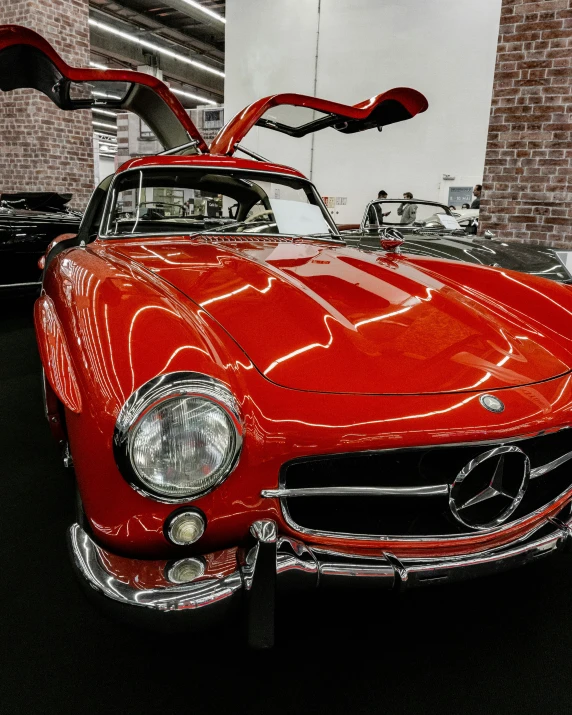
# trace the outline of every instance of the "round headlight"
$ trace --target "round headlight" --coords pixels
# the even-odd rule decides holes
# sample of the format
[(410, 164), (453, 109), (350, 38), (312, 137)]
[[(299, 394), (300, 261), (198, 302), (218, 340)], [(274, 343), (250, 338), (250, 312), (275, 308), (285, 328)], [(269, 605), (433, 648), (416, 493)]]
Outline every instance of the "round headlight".
[(193, 373), (174, 373), (155, 378), (130, 397), (121, 412), (117, 422), (114, 442), (119, 466), (134, 487), (166, 501), (184, 501), (206, 493), (224, 480), (233, 469), (241, 446), (240, 424), (234, 398), (225, 386), (211, 378)]
[(180, 397), (162, 402), (142, 417), (129, 438), (129, 448), (132, 465), (142, 482), (153, 491), (162, 495), (174, 497), (195, 495), (207, 491), (219, 482), (228, 473), (235, 450), (236, 433), (230, 417), (220, 406), (202, 397)]

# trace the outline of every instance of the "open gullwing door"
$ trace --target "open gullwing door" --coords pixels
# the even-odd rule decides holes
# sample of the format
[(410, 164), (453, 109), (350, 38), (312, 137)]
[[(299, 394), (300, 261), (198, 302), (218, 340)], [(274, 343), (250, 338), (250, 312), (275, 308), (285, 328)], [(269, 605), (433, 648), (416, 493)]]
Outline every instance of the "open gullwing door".
[(150, 75), (128, 70), (103, 70), (70, 67), (47, 41), (34, 31), (15, 25), (2, 25), (0, 29), (0, 90), (7, 91), (22, 88), (33, 88), (48, 96), (60, 109), (67, 110), (102, 108), (130, 111), (136, 114), (148, 125), (165, 149), (171, 149), (194, 142), (197, 150), (208, 154), (208, 147), (182, 105), (163, 82)]
[(260, 99), (238, 113), (216, 136), (210, 148), (211, 154), (232, 155), (246, 134), (255, 126), (265, 127), (297, 138), (330, 127), (344, 133), (354, 133), (373, 128), (378, 128), (414, 117), (428, 108), (428, 103), (424, 95), (413, 89), (402, 87), (395, 88), (352, 106), (326, 100), (311, 96), (289, 93), (278, 94)]

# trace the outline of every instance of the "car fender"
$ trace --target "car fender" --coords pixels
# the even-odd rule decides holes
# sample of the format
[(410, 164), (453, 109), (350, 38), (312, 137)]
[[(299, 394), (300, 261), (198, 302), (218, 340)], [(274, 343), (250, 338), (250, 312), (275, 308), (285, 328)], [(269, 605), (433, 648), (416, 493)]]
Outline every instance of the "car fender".
[[(162, 532), (162, 523), (175, 506), (153, 501), (134, 490), (122, 476), (114, 459), (113, 440), (115, 424), (122, 406), (133, 392), (157, 375), (183, 371), (202, 373), (225, 383), (241, 403), (247, 390), (240, 383), (238, 372), (251, 364), (239, 347), (197, 306), (165, 282), (134, 264), (98, 254), (97, 247), (73, 247), (56, 256), (47, 269), (44, 282), (45, 294), (37, 312), (47, 311), (59, 342), (61, 372), (72, 375), (76, 392), (56, 391), (66, 408), (66, 426), (80, 494), (86, 516), (99, 541), (113, 546), (118, 551), (143, 542), (154, 532), (166, 546)], [(40, 322), (38, 337), (43, 365), (50, 368), (55, 363), (48, 352), (51, 336)], [(116, 524), (117, 533), (110, 533), (109, 522)]]
[(41, 361), (44, 368), (47, 381), (59, 399), (68, 410), (75, 413), (81, 412), (82, 404), (74, 369), (71, 360), (68, 344), (53, 302), (48, 296), (43, 295), (35, 302), (34, 315), (35, 326)]

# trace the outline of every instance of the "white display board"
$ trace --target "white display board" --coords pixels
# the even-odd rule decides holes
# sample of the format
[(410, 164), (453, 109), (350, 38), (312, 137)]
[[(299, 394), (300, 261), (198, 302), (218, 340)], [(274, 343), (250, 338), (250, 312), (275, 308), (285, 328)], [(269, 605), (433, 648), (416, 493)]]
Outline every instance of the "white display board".
[(278, 228), (280, 233), (300, 235), (320, 233), (330, 233), (328, 225), (323, 215), (321, 210), (318, 206), (298, 201), (294, 201), (270, 198), (270, 202)]
[(456, 219), (452, 216), (445, 214), (437, 214), (437, 217), (441, 223), (446, 229), (455, 230), (460, 230), (461, 227)]

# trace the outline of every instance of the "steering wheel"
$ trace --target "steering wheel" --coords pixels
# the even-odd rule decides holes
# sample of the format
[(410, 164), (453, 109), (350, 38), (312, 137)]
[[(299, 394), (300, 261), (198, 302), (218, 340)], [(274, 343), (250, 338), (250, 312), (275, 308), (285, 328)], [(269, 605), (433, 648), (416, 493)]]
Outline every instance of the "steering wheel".
[(245, 219), (245, 223), (251, 223), (256, 222), (263, 219), (272, 219), (272, 223), (275, 221), (273, 209), (266, 209), (257, 213)]

